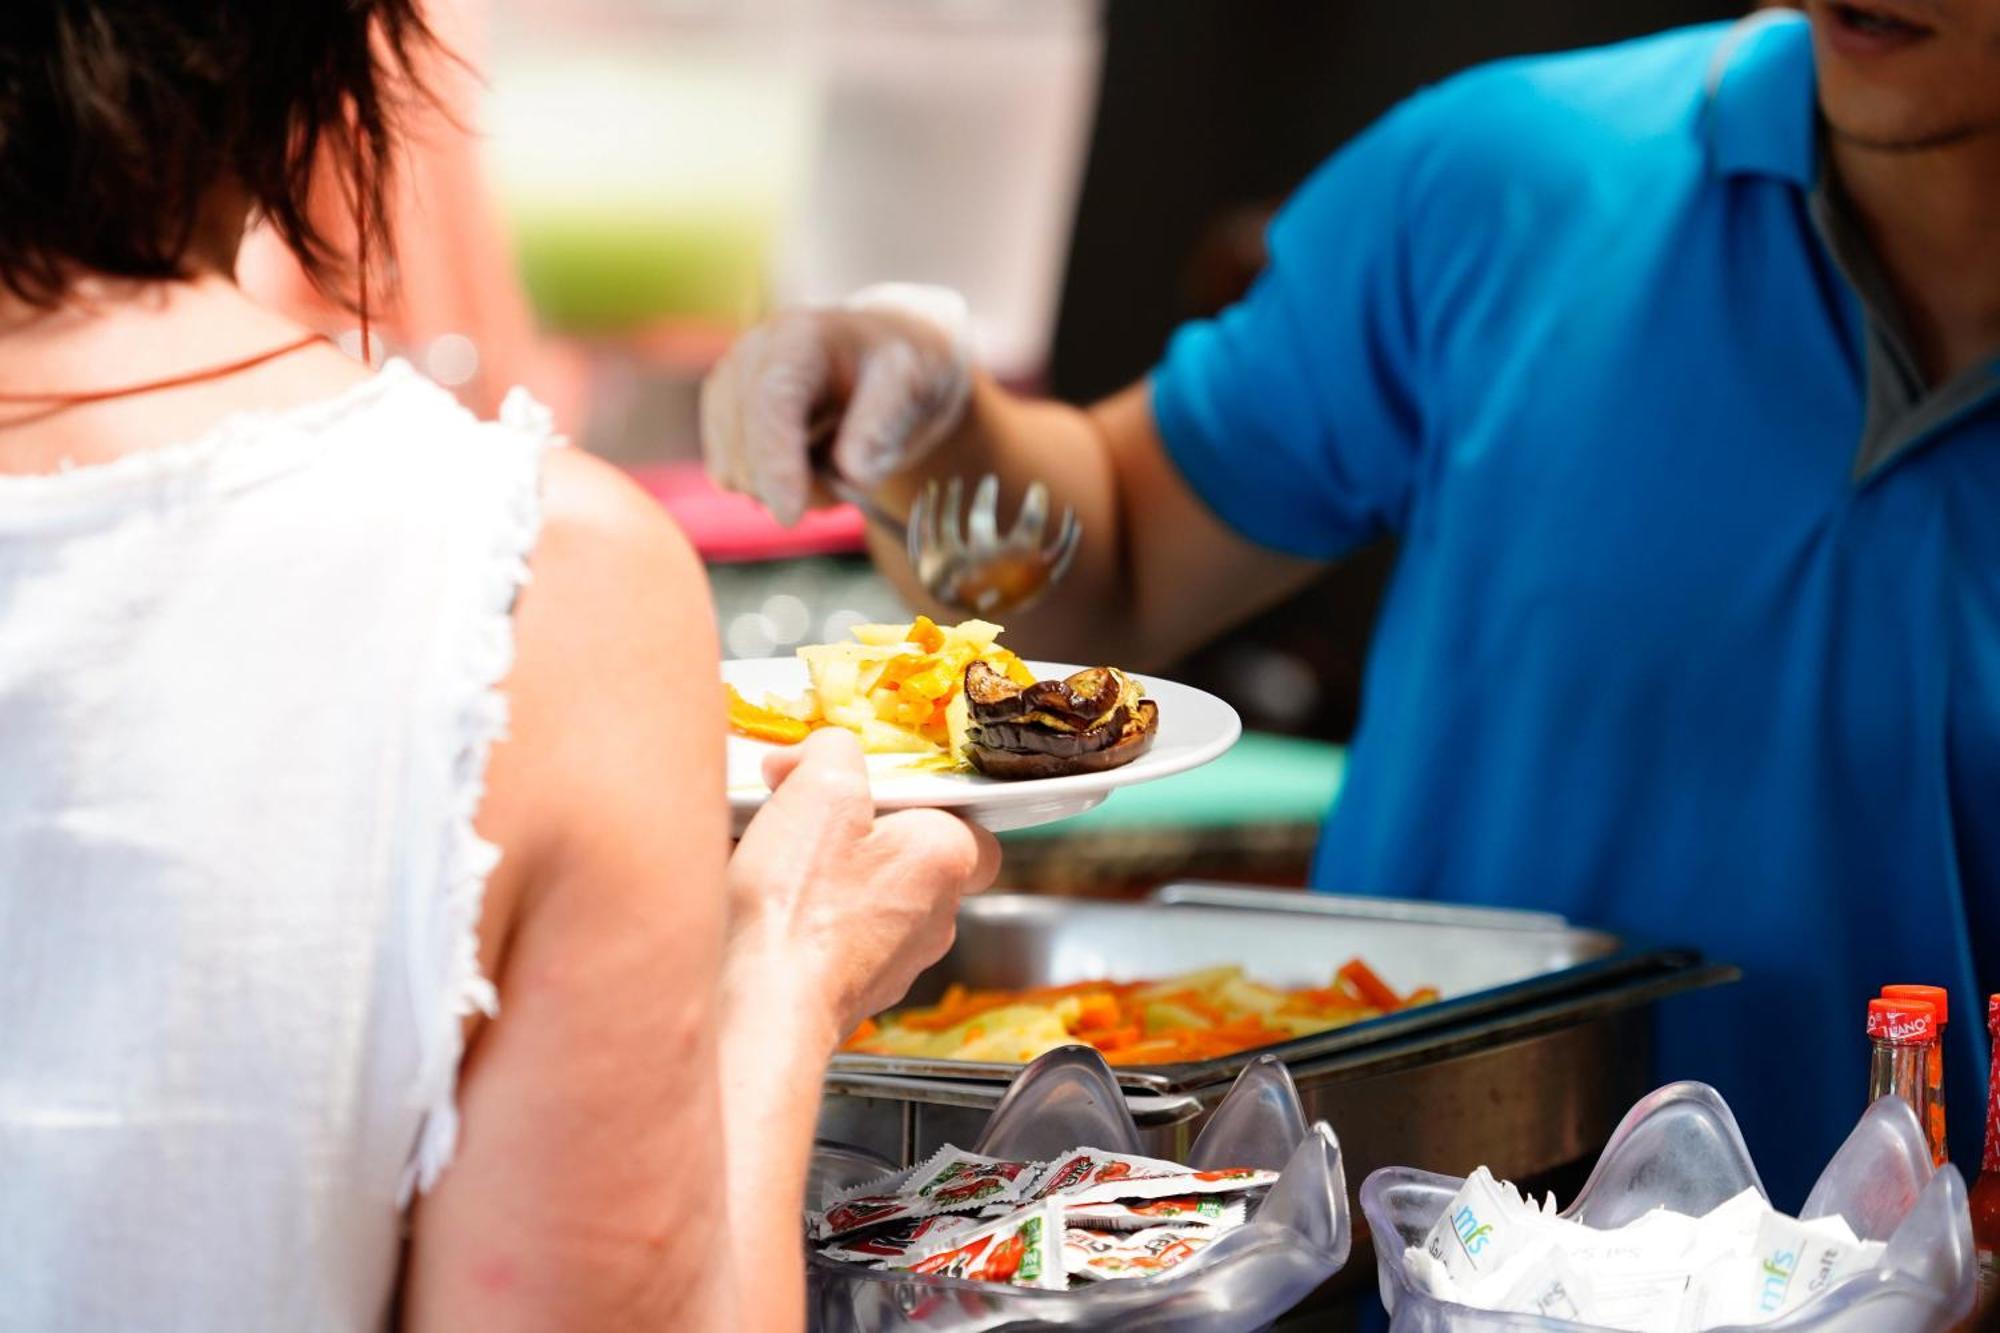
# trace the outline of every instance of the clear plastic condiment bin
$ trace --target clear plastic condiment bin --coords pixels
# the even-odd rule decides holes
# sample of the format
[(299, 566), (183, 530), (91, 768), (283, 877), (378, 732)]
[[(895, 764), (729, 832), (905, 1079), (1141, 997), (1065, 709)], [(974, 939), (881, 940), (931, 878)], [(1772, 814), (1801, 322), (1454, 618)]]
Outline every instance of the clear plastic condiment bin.
[[(808, 1269), (810, 1327), (825, 1333), (961, 1333), (1005, 1327), (1146, 1329), (1147, 1333), (1233, 1333), (1265, 1327), (1343, 1267), (1350, 1250), (1351, 1228), (1340, 1149), (1332, 1130), (1323, 1122), (1308, 1126), (1292, 1079), (1281, 1062), (1266, 1056), (1245, 1069), (1195, 1142), (1186, 1163), (1199, 1168), (1248, 1166), (1282, 1171), (1250, 1221), (1163, 1277), (1095, 1284), (1060, 1292), (872, 1269), (811, 1256)], [(1108, 1067), (1093, 1048), (1066, 1046), (1035, 1061), (1015, 1080), (971, 1150), (984, 1155), (1017, 1160), (1044, 1160), (1078, 1146), (1142, 1154), (1139, 1131)], [(814, 1206), (840, 1189), (882, 1177), (883, 1159), (866, 1151), (822, 1142), (816, 1148), (810, 1192)]]
[[(1966, 1187), (1956, 1167), (1933, 1168), (1923, 1129), (1906, 1103), (1888, 1096), (1871, 1105), (1821, 1176), (1800, 1215), (1807, 1219), (1838, 1213), (1861, 1239), (1887, 1242), (1878, 1266), (1839, 1283), (1796, 1311), (1755, 1327), (1765, 1333), (1921, 1333), (1946, 1327), (1972, 1310), (1974, 1270)], [(1563, 1216), (1604, 1230), (1623, 1226), (1658, 1206), (1698, 1217), (1746, 1189), (1763, 1189), (1733, 1117), (1719, 1094), (1706, 1085), (1684, 1081), (1642, 1098), (1621, 1122), (1585, 1186)], [(1374, 1235), (1382, 1299), (1392, 1316), (1390, 1333), (1512, 1333), (1527, 1330), (1597, 1333), (1595, 1326), (1570, 1321), (1483, 1311), (1437, 1299), (1412, 1287), (1404, 1272), (1404, 1249), (1421, 1243), (1464, 1181), (1399, 1166), (1373, 1171), (1359, 1192), (1362, 1211)]]

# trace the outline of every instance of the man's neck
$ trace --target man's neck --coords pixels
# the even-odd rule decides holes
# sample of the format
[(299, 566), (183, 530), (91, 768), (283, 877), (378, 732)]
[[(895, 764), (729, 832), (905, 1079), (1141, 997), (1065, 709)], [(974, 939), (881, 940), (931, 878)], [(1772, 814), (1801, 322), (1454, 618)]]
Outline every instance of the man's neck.
[(1833, 168), (1896, 294), (1927, 378), (1935, 385), (2000, 353), (2000, 133), (1989, 133), (1939, 147), (1902, 151), (1871, 148), (1834, 136), (1830, 145)]

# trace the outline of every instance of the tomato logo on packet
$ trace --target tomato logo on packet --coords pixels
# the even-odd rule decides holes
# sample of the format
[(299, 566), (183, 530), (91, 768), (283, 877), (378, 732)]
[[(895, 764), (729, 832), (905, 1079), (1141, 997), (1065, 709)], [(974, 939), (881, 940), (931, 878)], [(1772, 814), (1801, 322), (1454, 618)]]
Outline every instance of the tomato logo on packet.
[(1020, 1271), (1027, 1246), (1027, 1240), (1023, 1234), (1017, 1233), (1009, 1237), (992, 1251), (984, 1264), (977, 1266), (969, 1276), (991, 1281), (1009, 1281)]
[(1019, 1270), (1027, 1247), (1023, 1236), (1018, 1232), (1001, 1240), (989, 1235), (920, 1260), (911, 1266), (911, 1271), (924, 1274), (1000, 1282), (1008, 1282)]
[(1187, 1213), (1218, 1212), (1220, 1207), (1213, 1200), (1199, 1200), (1191, 1195), (1148, 1202), (1135, 1202), (1127, 1205), (1132, 1213), (1145, 1217), (1177, 1218)]
[(940, 1207), (953, 1208), (975, 1203), (1005, 1191), (1007, 1185), (1022, 1171), (1023, 1163), (1002, 1162), (988, 1165), (958, 1164), (941, 1173), (918, 1192), (920, 1197), (927, 1197)]

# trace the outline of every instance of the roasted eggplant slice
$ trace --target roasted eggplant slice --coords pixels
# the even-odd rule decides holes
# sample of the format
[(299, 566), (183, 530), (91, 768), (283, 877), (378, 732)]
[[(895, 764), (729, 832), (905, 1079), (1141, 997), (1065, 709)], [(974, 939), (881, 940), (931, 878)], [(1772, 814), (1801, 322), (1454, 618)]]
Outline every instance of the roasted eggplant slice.
[(967, 666), (963, 692), (970, 711), (964, 755), (981, 774), (1002, 779), (1040, 778), (1103, 771), (1131, 762), (1150, 748), (1157, 730), (1158, 710), (1136, 681), (1112, 667), (1089, 668), (1061, 681), (1041, 681), (1023, 688), (979, 660)]

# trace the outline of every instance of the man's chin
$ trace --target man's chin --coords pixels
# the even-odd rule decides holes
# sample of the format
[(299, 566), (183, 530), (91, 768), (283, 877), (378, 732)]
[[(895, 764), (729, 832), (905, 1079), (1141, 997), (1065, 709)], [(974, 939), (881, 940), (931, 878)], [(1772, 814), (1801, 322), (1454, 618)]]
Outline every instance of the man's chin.
[(1919, 152), (1955, 146), (1981, 137), (2000, 135), (2000, 121), (1987, 118), (1940, 114), (1940, 107), (1921, 105), (1926, 99), (1915, 97), (1905, 99), (1879, 95), (1855, 98), (1828, 95), (1834, 90), (1822, 88), (1821, 117), (1832, 139), (1851, 146), (1879, 152)]
[(1961, 124), (1930, 126), (1878, 122), (1864, 118), (1846, 123), (1829, 115), (1824, 118), (1831, 137), (1844, 144), (1875, 152), (1914, 153), (1953, 147), (1992, 133), (1993, 129)]
[(1987, 95), (1969, 95), (1972, 90), (1956, 83), (1966, 77), (1963, 70), (1952, 68), (1927, 72), (1921, 80), (1905, 70), (1898, 78), (1864, 78), (1833, 60), (1820, 60), (1818, 99), (1822, 121), (1833, 139), (1854, 147), (1883, 152), (1918, 152), (1956, 146), (1983, 137), (2000, 136), (2000, 100)]

